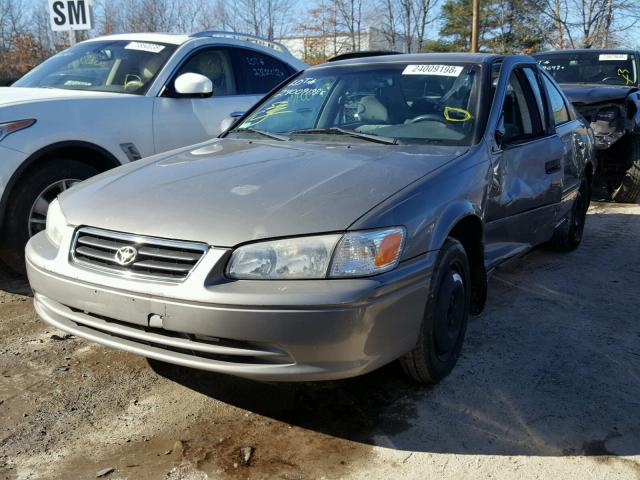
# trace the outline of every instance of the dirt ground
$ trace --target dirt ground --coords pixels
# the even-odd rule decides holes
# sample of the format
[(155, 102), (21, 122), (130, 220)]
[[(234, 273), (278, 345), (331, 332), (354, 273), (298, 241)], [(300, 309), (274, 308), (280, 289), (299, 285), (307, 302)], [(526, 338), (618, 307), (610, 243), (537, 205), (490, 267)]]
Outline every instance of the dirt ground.
[(215, 479), (220, 478), (343, 479), (413, 478), (418, 479), (640, 479), (640, 207), (597, 203), (591, 208), (583, 246), (569, 255), (538, 250), (497, 271), (492, 278), (486, 312), (471, 319), (462, 358), (451, 376), (438, 386), (424, 389), (403, 379), (395, 364), (358, 379), (316, 384), (265, 384), (169, 366), (67, 337), (38, 320), (32, 307), (28, 284), (0, 269), (0, 479), (90, 479), (110, 468), (104, 479)]

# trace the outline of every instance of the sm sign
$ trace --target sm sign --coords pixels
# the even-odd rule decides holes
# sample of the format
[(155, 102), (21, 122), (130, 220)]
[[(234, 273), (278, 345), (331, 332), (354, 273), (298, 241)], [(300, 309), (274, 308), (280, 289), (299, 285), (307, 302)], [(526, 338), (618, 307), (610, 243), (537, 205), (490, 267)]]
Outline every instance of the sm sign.
[(49, 7), (51, 26), (53, 31), (89, 30), (92, 28), (91, 23), (91, 0), (49, 0)]

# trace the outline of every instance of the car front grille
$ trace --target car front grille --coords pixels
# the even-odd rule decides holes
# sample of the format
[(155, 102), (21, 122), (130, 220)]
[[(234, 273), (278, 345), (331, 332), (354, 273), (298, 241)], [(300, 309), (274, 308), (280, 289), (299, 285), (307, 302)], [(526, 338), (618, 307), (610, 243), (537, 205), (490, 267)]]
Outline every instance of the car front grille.
[(174, 281), (180, 281), (187, 277), (209, 248), (206, 244), (162, 239), (108, 231), (88, 227), (84, 227), (77, 230), (71, 249), (71, 258), (74, 263), (100, 268), (127, 275)]

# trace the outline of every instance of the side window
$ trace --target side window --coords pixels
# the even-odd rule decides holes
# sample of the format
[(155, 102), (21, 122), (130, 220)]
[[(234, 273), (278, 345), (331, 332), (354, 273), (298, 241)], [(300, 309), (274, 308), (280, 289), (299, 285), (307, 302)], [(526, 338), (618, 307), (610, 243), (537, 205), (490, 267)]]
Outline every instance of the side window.
[(505, 128), (504, 143), (516, 143), (533, 139), (544, 134), (542, 126), (540, 111), (535, 101), (531, 86), (522, 70), (516, 70), (511, 73), (504, 100), (503, 109), (504, 126)]
[(558, 89), (546, 75), (542, 76), (549, 98), (553, 115), (556, 125), (564, 123), (570, 120), (569, 112), (563, 98)]
[(540, 79), (538, 75), (534, 69), (530, 67), (524, 67), (523, 71), (526, 77), (533, 92), (539, 112), (540, 112), (543, 126), (543, 128), (546, 132), (547, 128), (547, 114), (546, 116), (547, 109), (544, 102), (544, 98), (542, 94), (542, 88), (540, 83)]
[(238, 93), (243, 94), (262, 94), (266, 93), (293, 74), (294, 70), (284, 63), (273, 57), (253, 50), (237, 48), (233, 48), (232, 52), (238, 78), (241, 79)]
[(214, 96), (232, 95), (236, 93), (233, 71), (228, 50), (219, 49), (209, 49), (203, 50), (197, 53), (186, 62), (179, 70), (176, 76), (186, 73), (197, 73), (207, 77), (213, 82)]

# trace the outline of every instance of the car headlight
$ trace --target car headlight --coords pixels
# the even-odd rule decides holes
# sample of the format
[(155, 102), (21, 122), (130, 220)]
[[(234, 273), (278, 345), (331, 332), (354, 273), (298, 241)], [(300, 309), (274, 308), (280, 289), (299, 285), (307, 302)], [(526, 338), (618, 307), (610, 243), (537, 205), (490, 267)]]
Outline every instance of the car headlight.
[(385, 272), (395, 268), (399, 262), (400, 256), (404, 242), (405, 232), (404, 228), (398, 227), (390, 229), (359, 232), (351, 232), (344, 235), (337, 248), (331, 265), (330, 277), (344, 277), (367, 276)]
[(355, 232), (350, 232), (344, 235), (336, 234), (292, 238), (249, 244), (238, 248), (233, 253), (227, 267), (227, 276), (236, 279), (315, 279), (369, 276), (390, 270), (397, 266), (404, 241), (405, 231), (401, 226), (382, 230)]
[(65, 226), (68, 224), (57, 199), (54, 199), (50, 204), (48, 208), (46, 220), (46, 233), (50, 241), (57, 247), (59, 247), (62, 241)]
[(22, 120), (0, 123), (0, 142), (9, 135), (20, 130), (25, 129), (31, 126), (36, 123), (36, 119), (26, 119)]

